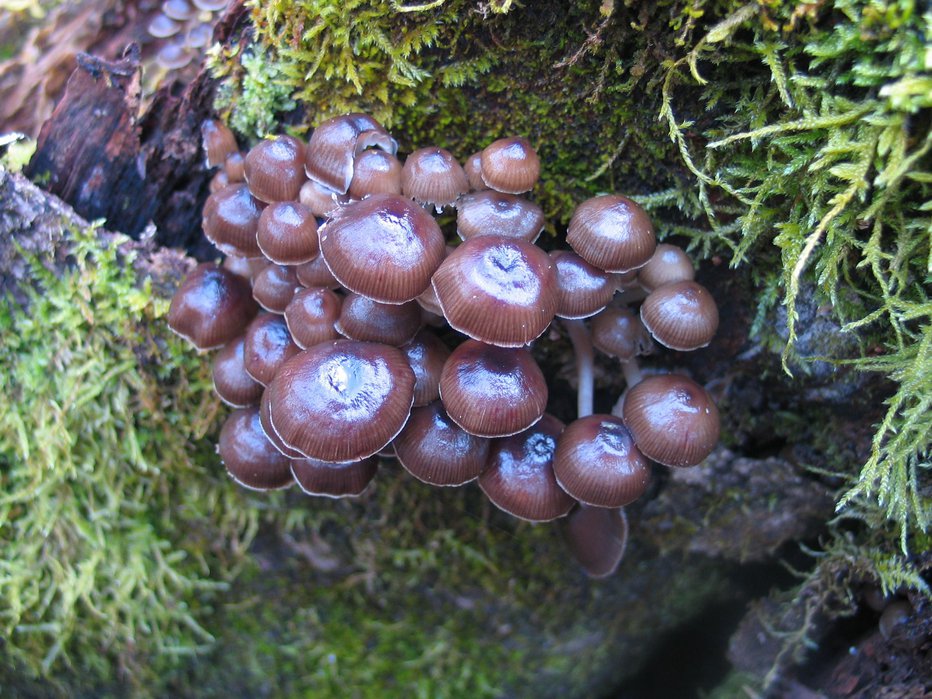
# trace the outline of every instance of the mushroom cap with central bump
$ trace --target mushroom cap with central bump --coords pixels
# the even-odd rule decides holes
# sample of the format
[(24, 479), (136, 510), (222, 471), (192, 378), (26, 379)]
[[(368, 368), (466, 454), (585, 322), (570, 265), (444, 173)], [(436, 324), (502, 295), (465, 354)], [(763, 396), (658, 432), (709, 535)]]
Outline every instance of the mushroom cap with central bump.
[(556, 250), (549, 253), (554, 263), (557, 276), (557, 316), (569, 319), (579, 319), (591, 316), (602, 310), (612, 299), (618, 285), (617, 275), (610, 274), (590, 264), (574, 252), (563, 250)]
[(263, 206), (253, 198), (245, 184), (231, 184), (208, 197), (203, 210), (202, 227), (207, 239), (226, 255), (254, 258), (263, 255), (257, 241), (258, 224)]
[(462, 194), (468, 191), (469, 185), (467, 176), (463, 168), (450, 152), (436, 147), (426, 147), (414, 151), (406, 158), (401, 174), (402, 190), (405, 195), (424, 205), (434, 205), (438, 209), (451, 204)]
[(375, 343), (352, 341), (336, 341), (315, 346), (295, 356), (281, 367), (269, 387), (269, 414), (271, 425), (285, 445), (311, 458), (332, 462), (355, 461), (375, 454), (391, 441), (404, 426), (413, 404), (415, 377), (403, 353), (398, 349)]
[(550, 257), (539, 248), (529, 242), (497, 236), (481, 236), (464, 242), (445, 259), (434, 275), (432, 283), (445, 317), (453, 328), (481, 342), (506, 347), (519, 347), (529, 343), (541, 335), (554, 318), (557, 304), (556, 272)]
[(493, 441), (486, 467), (478, 481), (481, 489), (497, 507), (514, 516), (529, 521), (549, 521), (567, 514), (576, 502), (558, 485), (552, 466), (554, 454), (564, 426), (560, 420), (546, 413), (540, 421), (530, 428), (512, 436)]
[(666, 347), (681, 351), (691, 351), (708, 345), (714, 336), (719, 324), (719, 315), (717, 305), (708, 290), (696, 282), (685, 280), (664, 285), (651, 292), (641, 306), (640, 315), (643, 324), (655, 339)]
[(542, 209), (536, 204), (518, 196), (490, 190), (486, 190), (463, 196), (457, 204), (457, 233), (464, 240), (484, 235), (498, 235), (526, 240), (533, 243), (539, 236), (543, 229), (545, 221)]
[(548, 391), (546, 380), (529, 350), (497, 347), (468, 339), (455, 349), (445, 363), (440, 378), (440, 394), (444, 407), (451, 419), (470, 434), (486, 437), (508, 436), (528, 428), (542, 417), (547, 403)]
[(540, 161), (536, 152), (527, 139), (522, 137), (511, 137), (496, 140), (482, 151), (480, 158), (481, 168), (480, 172), (482, 181), (491, 189), (501, 192), (515, 194), (526, 192), (533, 188), (537, 181), (540, 173)]
[(554, 457), (554, 473), (562, 488), (580, 502), (594, 506), (612, 508), (624, 506), (635, 500), (643, 494), (650, 480), (649, 462), (637, 448), (633, 439), (620, 418), (609, 415), (596, 414), (583, 417), (571, 423), (562, 435)]
[(574, 251), (591, 264), (607, 272), (625, 272), (645, 266), (655, 252), (656, 242), (654, 228), (647, 214), (637, 203), (626, 197), (618, 195), (601, 195), (582, 202), (575, 211), (568, 226), (567, 241)]
[(346, 194), (353, 178), (355, 156), (366, 148), (377, 147), (393, 155), (397, 153), (397, 143), (382, 126), (366, 114), (353, 113), (334, 117), (323, 122), (314, 129), (306, 148), (305, 171), (308, 177), (326, 186), (340, 194)]
[(292, 200), (296, 200), (302, 186), (306, 179), (303, 167), (305, 155), (305, 145), (299, 140), (290, 136), (284, 135), (261, 141), (249, 151), (244, 160), (244, 175), (251, 194), (261, 201), (269, 203)]
[(661, 464), (673, 467), (687, 467), (697, 465), (710, 453), (718, 441), (720, 426), (718, 410), (707, 391), (699, 384), (685, 376), (671, 374), (647, 377), (628, 391), (623, 408), (623, 418), (640, 451), (649, 458)]
[(382, 303), (400, 304), (415, 299), (430, 285), (431, 277), (444, 259), (445, 247), (443, 234), (432, 216), (411, 201), (397, 195), (375, 194), (361, 201), (348, 204), (333, 212), (333, 218), (319, 228), (321, 253), (332, 274), (345, 288)]

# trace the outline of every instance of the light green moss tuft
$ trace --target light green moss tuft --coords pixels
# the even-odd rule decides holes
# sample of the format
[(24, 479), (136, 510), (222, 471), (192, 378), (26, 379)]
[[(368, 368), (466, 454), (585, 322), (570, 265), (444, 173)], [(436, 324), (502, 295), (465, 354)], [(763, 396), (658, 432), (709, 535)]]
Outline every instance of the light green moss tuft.
[(148, 285), (137, 286), (132, 254), (119, 254), (120, 237), (101, 248), (93, 231), (76, 231), (73, 243), (73, 264), (56, 277), (36, 258), (29, 263), (36, 282), (23, 309), (7, 299), (0, 306), (0, 391), (8, 403), (0, 415), (0, 622), (8, 656), (43, 674), (75, 657), (90, 676), (110, 674), (116, 662), (129, 666), (150, 656), (194, 653), (212, 643), (212, 635), (203, 625), (213, 594), (223, 589), (240, 552), (215, 545), (215, 541), (248, 540), (255, 515), (231, 507), (228, 493), (201, 471), (212, 459), (205, 435), (214, 430), (217, 411), (205, 364), (159, 330), (168, 302), (153, 295)]

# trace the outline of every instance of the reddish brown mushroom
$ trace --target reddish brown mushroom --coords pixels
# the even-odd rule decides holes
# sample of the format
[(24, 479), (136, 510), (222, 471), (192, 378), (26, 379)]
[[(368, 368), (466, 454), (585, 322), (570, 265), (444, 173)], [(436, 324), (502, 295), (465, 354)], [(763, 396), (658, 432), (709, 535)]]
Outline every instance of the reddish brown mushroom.
[(283, 135), (261, 141), (249, 151), (244, 160), (244, 176), (252, 195), (261, 201), (270, 203), (297, 199), (300, 190), (306, 178), (303, 168), (305, 145), (294, 137)]
[(221, 431), (218, 443), (218, 453), (229, 475), (239, 484), (250, 489), (263, 491), (287, 487), (293, 483), (290, 460), (275, 449), (262, 430), (257, 409), (253, 407), (234, 411), (226, 420)]
[(702, 286), (692, 281), (680, 281), (664, 285), (654, 290), (645, 300), (641, 307), (640, 316), (645, 327), (657, 341), (669, 348), (682, 351), (690, 351), (707, 346), (714, 336), (719, 324), (718, 308), (710, 293)]
[(697, 465), (709, 455), (718, 441), (720, 427), (718, 411), (706, 389), (685, 376), (670, 374), (647, 377), (628, 391), (624, 401), (623, 418), (640, 451), (649, 458), (666, 466), (685, 467)]
[(631, 199), (617, 195), (603, 195), (586, 200), (577, 207), (568, 226), (567, 242), (582, 258), (600, 269), (611, 272), (625, 272), (645, 266), (654, 253), (656, 242), (653, 226), (645, 211)]
[(526, 429), (540, 419), (546, 407), (548, 392), (546, 381), (533, 356), (525, 349), (515, 349), (492, 346), (473, 340), (467, 340), (455, 349), (445, 363), (440, 377), (440, 395), (448, 415), (466, 431), (477, 436), (494, 437), (511, 435)]
[(396, 436), (406, 422), (413, 402), (415, 377), (403, 354), (398, 349), (379, 344), (344, 340), (320, 344), (298, 354), (281, 367), (269, 387), (269, 409), (271, 425), (284, 444), (310, 458), (333, 462), (360, 460), (378, 452)]
[(167, 318), (169, 329), (189, 341), (200, 350), (215, 349), (240, 336), (258, 311), (258, 307), (252, 296), (247, 282), (227, 269), (211, 263), (203, 263), (190, 273), (173, 296)]
[(580, 418), (570, 424), (562, 435), (554, 457), (553, 467), (557, 480), (563, 489), (580, 502), (599, 507), (617, 508), (630, 503), (642, 495), (650, 481), (650, 470), (648, 461), (638, 450), (629, 432), (618, 417), (596, 414)]
[(445, 317), (453, 328), (477, 340), (505, 347), (519, 347), (529, 343), (540, 335), (552, 321), (556, 308), (556, 274), (549, 256), (531, 243), (499, 236), (482, 236), (464, 242), (445, 259), (434, 275), (432, 283)]
[(378, 457), (372, 456), (358, 461), (335, 463), (306, 458), (293, 460), (291, 466), (293, 477), (303, 492), (309, 495), (336, 498), (360, 496), (374, 478), (378, 470)]
[(406, 158), (402, 171), (402, 189), (405, 195), (424, 205), (433, 205), (438, 209), (451, 204), (462, 194), (468, 191), (469, 185), (466, 174), (459, 162), (446, 150), (434, 147), (429, 147), (415, 150)]
[(530, 521), (549, 521), (566, 515), (576, 502), (562, 489), (555, 478), (552, 463), (558, 440), (563, 429), (563, 423), (548, 413), (531, 428), (512, 436), (496, 440), (492, 444), (486, 468), (479, 478), (479, 486), (496, 506), (515, 517)]
[(520, 194), (533, 188), (539, 178), (540, 170), (540, 161), (536, 152), (527, 139), (522, 137), (511, 137), (497, 140), (485, 148), (481, 154), (481, 178), (488, 187), (497, 191), (512, 194)]

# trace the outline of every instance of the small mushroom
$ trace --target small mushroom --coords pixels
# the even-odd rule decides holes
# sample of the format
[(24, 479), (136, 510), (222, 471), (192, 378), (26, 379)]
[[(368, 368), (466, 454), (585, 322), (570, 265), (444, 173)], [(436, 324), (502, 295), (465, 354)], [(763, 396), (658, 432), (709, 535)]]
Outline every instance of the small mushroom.
[(218, 443), (218, 453), (229, 475), (239, 484), (249, 489), (263, 491), (288, 487), (293, 483), (290, 460), (273, 447), (262, 429), (257, 408), (253, 407), (236, 410), (229, 416), (222, 427)]
[(361, 495), (372, 481), (378, 470), (378, 457), (371, 456), (358, 461), (335, 463), (305, 458), (291, 461), (291, 468), (294, 479), (305, 494), (335, 498), (354, 497)]
[(626, 272), (645, 266), (653, 254), (656, 246), (654, 228), (645, 211), (631, 199), (617, 195), (602, 195), (584, 201), (576, 209), (568, 226), (567, 241), (574, 251), (592, 265), (609, 272)]
[(412, 152), (406, 159), (401, 173), (403, 194), (424, 205), (434, 205), (438, 211), (443, 207), (452, 204), (462, 194), (468, 191), (469, 185), (465, 172), (457, 160), (446, 150), (434, 147), (427, 147)]
[(655, 339), (666, 347), (682, 351), (691, 351), (708, 345), (714, 336), (719, 324), (719, 315), (717, 305), (709, 292), (702, 286), (692, 281), (680, 281), (664, 285), (654, 290), (645, 300), (641, 307), (640, 314), (643, 324)]
[(519, 194), (531, 190), (537, 182), (540, 172), (540, 160), (535, 150), (527, 139), (522, 137), (512, 137), (496, 140), (481, 152), (481, 178), (488, 187), (497, 191), (512, 194)]
[(227, 269), (211, 263), (203, 263), (188, 275), (172, 298), (167, 318), (169, 329), (189, 341), (201, 351), (221, 347), (243, 333), (246, 327), (259, 310), (252, 296), (247, 282)]
[(264, 255), (273, 262), (282, 265), (295, 265), (308, 262), (319, 254), (319, 245), (316, 220), (311, 210), (303, 204), (293, 201), (285, 201), (273, 204), (265, 208), (260, 215), (257, 227), (257, 244)]
[(255, 198), (266, 203), (271, 203), (297, 199), (301, 188), (306, 179), (303, 168), (305, 144), (292, 136), (283, 135), (261, 141), (248, 152), (244, 160), (244, 175), (250, 191)]

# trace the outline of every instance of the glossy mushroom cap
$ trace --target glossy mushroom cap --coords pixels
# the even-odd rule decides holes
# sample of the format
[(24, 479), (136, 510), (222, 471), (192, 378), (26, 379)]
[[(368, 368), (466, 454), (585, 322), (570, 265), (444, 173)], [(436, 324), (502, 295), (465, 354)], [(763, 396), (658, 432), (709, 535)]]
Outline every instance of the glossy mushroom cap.
[(239, 484), (250, 489), (262, 491), (286, 487), (292, 484), (291, 461), (275, 449), (262, 430), (257, 409), (253, 407), (234, 411), (226, 420), (221, 431), (218, 444), (218, 453), (230, 476)]
[(263, 254), (272, 261), (280, 265), (295, 265), (310, 261), (319, 254), (319, 247), (316, 219), (310, 208), (298, 202), (285, 201), (270, 205), (264, 209), (259, 218), (257, 230), (257, 243)]
[(405, 196), (409, 197), (422, 204), (433, 205), (438, 208), (452, 204), (462, 194), (468, 191), (469, 186), (465, 171), (452, 154), (442, 148), (428, 147), (414, 151), (406, 158), (402, 171), (402, 188)]
[(320, 183), (313, 180), (308, 180), (303, 184), (299, 193), (299, 201), (310, 209), (317, 218), (326, 218), (341, 205), (349, 201), (348, 195), (342, 195)]
[(281, 366), (301, 350), (293, 341), (284, 320), (279, 314), (259, 314), (247, 329), (244, 342), (244, 367), (247, 373), (263, 386), (268, 386)]
[(377, 194), (358, 202), (350, 203), (334, 212), (333, 217), (319, 229), (322, 255), (335, 278), (347, 289), (383, 303), (402, 303), (413, 300), (429, 286), (431, 277), (444, 258), (445, 250), (443, 235), (433, 217), (409, 200), (393, 195)]
[(540, 206), (520, 197), (491, 190), (476, 193), (463, 196), (457, 204), (457, 231), (461, 239), (465, 240), (483, 235), (494, 235), (522, 239), (532, 243), (537, 240), (544, 226), (544, 216)]
[(167, 318), (168, 325), (171, 330), (189, 341), (200, 350), (214, 349), (231, 341), (241, 334), (258, 311), (258, 307), (252, 296), (247, 282), (223, 267), (209, 263), (203, 263), (190, 273), (173, 296)]
[[(155, 38), (167, 38), (175, 35), (180, 31), (181, 25), (164, 14), (160, 12), (153, 17), (147, 28), (148, 33)], [(218, 163), (212, 162), (209, 152), (207, 158), (207, 167), (215, 167)], [(208, 150), (206, 142), (205, 143), (205, 151)], [(207, 120), (213, 123), (219, 123), (212, 120)], [(203, 124), (202, 126), (202, 135), (203, 133)]]
[(482, 236), (464, 242), (445, 259), (434, 275), (432, 283), (445, 317), (453, 328), (477, 340), (505, 347), (518, 347), (529, 343), (540, 335), (552, 321), (556, 308), (556, 272), (548, 255), (531, 243), (497, 236)]
[[(221, 122), (211, 119), (203, 120), (201, 125), (202, 145), (205, 152), (207, 167), (215, 167), (223, 164), (226, 158), (231, 154), (238, 152), (238, 146), (233, 132)], [(168, 36), (166, 33), (161, 36)], [(165, 19), (164, 15), (160, 15)]]
[(421, 308), (413, 301), (402, 304), (383, 304), (357, 294), (351, 293), (344, 299), (339, 317), (335, 323), (336, 331), (350, 339), (369, 342), (378, 342), (397, 347), (403, 345), (414, 337), (421, 325)]
[(479, 486), (496, 506), (515, 517), (530, 521), (549, 521), (567, 514), (576, 502), (558, 484), (553, 471), (553, 458), (564, 424), (550, 414), (545, 414), (540, 421), (530, 428), (518, 434), (493, 441), (486, 468), (479, 478)]
[(571, 423), (564, 432), (557, 447), (553, 466), (556, 477), (562, 488), (573, 497), (583, 503), (599, 507), (616, 508), (629, 504), (642, 495), (650, 480), (649, 462), (637, 448), (629, 432), (618, 417), (597, 414), (583, 417)]
[(627, 391), (623, 409), (623, 419), (640, 451), (650, 459), (664, 465), (676, 467), (696, 466), (706, 458), (718, 442), (720, 425), (718, 411), (707, 390), (686, 376), (671, 374), (647, 377)]
[(439, 398), (439, 384), (443, 366), (451, 353), (448, 348), (431, 330), (421, 329), (412, 340), (401, 346), (416, 377), (414, 407), (426, 405)]
[(596, 578), (604, 578), (613, 575), (624, 555), (628, 534), (628, 523), (623, 508), (605, 508), (580, 505), (565, 520), (565, 535), (572, 554), (589, 577)]
[(574, 252), (563, 250), (549, 252), (557, 274), (557, 316), (569, 319), (579, 319), (589, 317), (602, 310), (611, 300), (617, 288), (617, 277), (590, 264)]
[(203, 210), (202, 226), (206, 237), (224, 254), (234, 256), (252, 258), (262, 256), (256, 237), (262, 205), (253, 198), (245, 184), (231, 184), (208, 197)]
[(529, 350), (496, 347), (473, 340), (467, 340), (455, 349), (445, 363), (440, 377), (440, 395), (447, 413), (458, 425), (471, 434), (487, 437), (507, 436), (524, 430), (540, 419), (546, 407), (548, 392), (546, 380)]
[(334, 290), (340, 288), (340, 282), (333, 276), (322, 255), (320, 255), (310, 261), (296, 266), (295, 271), (298, 280), (301, 285), (307, 288), (326, 288)]
[(260, 423), (264, 433), (275, 448), (282, 454), (290, 459), (302, 459), (306, 456), (286, 445), (272, 426), (270, 414), (270, 396), (267, 387), (262, 394), (259, 405), (259, 413)]
[(652, 291), (666, 284), (681, 281), (690, 281), (694, 279), (695, 271), (691, 260), (685, 252), (677, 246), (663, 243), (657, 245), (654, 253), (646, 265), (638, 270), (637, 279), (639, 284), (647, 291)]
[(303, 170), (305, 145), (297, 139), (286, 135), (283, 135), (261, 141), (249, 151), (244, 160), (244, 172), (246, 181), (253, 196), (262, 201), (269, 203), (292, 200), (296, 200), (306, 178)]
[(216, 392), (223, 402), (235, 408), (245, 407), (258, 404), (263, 391), (263, 386), (254, 379), (246, 372), (244, 362), (244, 336), (240, 336), (223, 347), (215, 356), (212, 367), (212, 373), (214, 385)]
[(403, 467), (418, 480), (435, 486), (460, 486), (478, 477), (486, 463), (490, 443), (488, 439), (469, 434), (453, 422), (445, 412), (439, 400), (414, 409), (406, 425), (393, 442), (395, 452)]
[(339, 334), (334, 325), (340, 313), (342, 301), (333, 291), (325, 288), (310, 288), (299, 291), (285, 309), (284, 318), (294, 341), (301, 349), (306, 349), (322, 342), (339, 339)]
[(637, 356), (650, 354), (654, 349), (650, 336), (638, 317), (626, 307), (608, 307), (592, 318), (591, 331), (593, 346), (602, 352), (626, 362)]
[(496, 140), (481, 152), (481, 178), (488, 187), (499, 192), (518, 194), (529, 191), (537, 182), (540, 172), (540, 161), (536, 152), (527, 139), (522, 137), (513, 137)]
[(479, 191), (486, 190), (487, 186), (483, 180), (481, 174), (481, 161), (482, 151), (471, 154), (465, 162), (463, 166), (465, 174), (466, 173), (470, 191)]
[(574, 251), (591, 264), (603, 270), (611, 272), (626, 272), (644, 266), (654, 253), (656, 242), (653, 226), (645, 211), (631, 199), (617, 195), (603, 195), (586, 200), (577, 207), (568, 226), (567, 241)]
[(394, 155), (383, 150), (372, 148), (361, 152), (356, 157), (353, 177), (349, 189), (349, 195), (355, 199), (360, 199), (373, 194), (387, 194), (402, 195), (402, 164)]
[(238, 151), (229, 154), (224, 161), (224, 165), (223, 170), (231, 183), (245, 182), (245, 155)]
[(257, 273), (253, 280), (253, 296), (265, 310), (282, 315), (300, 287), (294, 267), (275, 264), (270, 264)]
[(692, 281), (681, 281), (668, 284), (656, 289), (648, 295), (641, 307), (640, 315), (645, 327), (658, 342), (674, 350), (689, 351), (707, 346), (713, 338), (718, 327), (719, 315), (716, 303), (709, 292), (702, 286)]
[(355, 158), (357, 154), (370, 147), (379, 148), (393, 155), (397, 154), (397, 142), (373, 119), (367, 115), (355, 113), (331, 118), (323, 122), (313, 131), (306, 150), (305, 170), (308, 177), (324, 185), (340, 194), (346, 194), (353, 179)]
[(398, 349), (379, 344), (353, 341), (337, 341), (318, 345), (302, 352), (282, 366), (268, 389), (271, 425), (284, 444), (311, 458), (334, 462), (360, 460), (378, 452), (396, 436), (406, 422), (413, 402), (415, 377), (404, 356)]
[(358, 461), (335, 463), (311, 459), (296, 459), (291, 462), (291, 467), (294, 478), (303, 492), (309, 495), (335, 498), (354, 497), (361, 495), (374, 478), (378, 470), (378, 457), (372, 456)]

